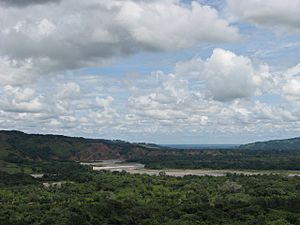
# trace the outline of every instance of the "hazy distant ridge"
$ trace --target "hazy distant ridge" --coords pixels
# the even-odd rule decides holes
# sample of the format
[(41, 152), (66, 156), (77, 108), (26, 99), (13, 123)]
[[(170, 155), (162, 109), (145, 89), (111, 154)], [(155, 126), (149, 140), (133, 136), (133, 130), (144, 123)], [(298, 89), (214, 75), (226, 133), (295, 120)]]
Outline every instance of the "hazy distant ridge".
[(300, 150), (300, 138), (290, 138), (292, 139), (273, 140), (262, 142), (256, 142), (243, 145), (240, 145), (239, 148), (240, 149), (255, 150)]

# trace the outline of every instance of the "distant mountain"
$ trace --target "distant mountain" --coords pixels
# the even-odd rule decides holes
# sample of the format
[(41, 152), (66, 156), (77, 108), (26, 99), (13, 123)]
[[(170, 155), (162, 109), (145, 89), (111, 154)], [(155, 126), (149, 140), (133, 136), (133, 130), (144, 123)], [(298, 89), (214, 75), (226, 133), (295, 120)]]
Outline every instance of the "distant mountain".
[(213, 149), (215, 150), (220, 149), (233, 149), (239, 146), (236, 144), (164, 144), (161, 146), (168, 147), (176, 149), (186, 149), (193, 150), (191, 149), (201, 150), (206, 149), (204, 150)]
[[(127, 159), (148, 154), (155, 154), (160, 151), (160, 147), (152, 144), (138, 144), (117, 140), (89, 139), (74, 137), (70, 137), (58, 135), (27, 134), (19, 131), (0, 131), (0, 161), (3, 160), (8, 162), (21, 163), (25, 161), (59, 160), (88, 161), (93, 161), (107, 159)], [(155, 149), (155, 153), (151, 153), (154, 151)]]
[(276, 140), (272, 140), (263, 142), (259, 142), (251, 143), (239, 146), (239, 149), (252, 150), (300, 150), (300, 138), (292, 138), (290, 139)]

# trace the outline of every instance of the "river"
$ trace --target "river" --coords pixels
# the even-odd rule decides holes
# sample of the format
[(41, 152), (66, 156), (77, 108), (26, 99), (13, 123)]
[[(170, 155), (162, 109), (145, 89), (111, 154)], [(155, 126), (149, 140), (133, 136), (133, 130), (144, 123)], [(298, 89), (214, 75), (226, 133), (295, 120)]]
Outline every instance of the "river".
[(132, 174), (140, 174), (157, 175), (164, 174), (168, 176), (182, 177), (187, 175), (204, 176), (212, 176), (216, 177), (221, 176), (226, 176), (226, 174), (237, 174), (250, 175), (248, 176), (255, 175), (264, 175), (276, 174), (288, 176), (300, 176), (300, 171), (281, 171), (249, 170), (223, 170), (201, 169), (162, 169), (164, 170), (148, 169), (144, 168), (144, 165), (139, 163), (129, 163), (119, 160), (103, 160), (103, 161), (88, 163), (80, 163), (83, 165), (87, 165), (92, 166), (93, 170), (96, 171), (108, 170), (111, 171), (119, 171), (117, 172), (125, 171)]

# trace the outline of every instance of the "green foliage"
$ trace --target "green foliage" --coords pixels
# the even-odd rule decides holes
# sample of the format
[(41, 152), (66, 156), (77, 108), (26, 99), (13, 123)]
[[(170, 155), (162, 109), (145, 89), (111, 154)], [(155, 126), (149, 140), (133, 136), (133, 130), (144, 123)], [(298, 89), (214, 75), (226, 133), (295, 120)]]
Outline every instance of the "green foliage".
[(32, 184), (37, 183), (36, 180), (29, 175), (23, 173), (19, 173), (11, 174), (1, 171), (0, 172), (0, 187), (3, 186), (20, 185), (28, 184)]
[(242, 169), (265, 170), (300, 170), (300, 151), (292, 150), (294, 151), (264, 150), (196, 150), (192, 151), (182, 150), (178, 154), (160, 155), (148, 155), (141, 157), (137, 157), (128, 161), (144, 163), (147, 168), (156, 169), (170, 168), (185, 169), (199, 169), (203, 168), (216, 169)]
[(298, 150), (299, 152), (300, 148), (300, 138), (293, 138), (291, 139), (278, 140), (274, 140), (263, 142), (258, 142), (242, 145), (239, 147), (240, 149), (253, 150)]
[(152, 146), (133, 144), (118, 140), (88, 139), (73, 137), (69, 137), (58, 135), (50, 135), (28, 134), (17, 131), (0, 131), (0, 160), (1, 160), (11, 163), (30, 163), (34, 161), (49, 161), (56, 160), (60, 161), (73, 160), (99, 160), (103, 158), (116, 158), (120, 157), (129, 158), (132, 154), (135, 155), (139, 149), (139, 154), (144, 154), (152, 150)]
[[(293, 147), (291, 151), (286, 147), (281, 150), (247, 150), (240, 149), (224, 150), (183, 150), (164, 148), (151, 144), (133, 144), (118, 140), (114, 140), (88, 139), (62, 136), (58, 135), (39, 135), (27, 134), (16, 131), (0, 131), (0, 162), (3, 161), (7, 163), (29, 165), (36, 162), (57, 160), (58, 161), (72, 161), (76, 160), (81, 161), (86, 161), (108, 159), (124, 158), (131, 161), (140, 162), (147, 165), (146, 167), (155, 169), (168, 168), (178, 168), (182, 169), (191, 168), (234, 169), (250, 169), (273, 170), (300, 170), (300, 150)], [(288, 146), (296, 146), (299, 139), (286, 140), (294, 144)], [(261, 143), (265, 146), (273, 146), (274, 142)]]
[[(0, 173), (1, 179), (7, 181), (0, 186), (0, 224), (23, 224), (51, 224), (55, 225), (70, 224), (91, 225), (104, 224), (143, 224), (147, 225), (176, 224), (202, 224), (262, 224), (300, 224), (300, 177), (265, 176), (267, 175), (247, 176), (229, 175), (225, 177), (205, 177), (190, 176), (180, 177), (137, 175), (132, 175), (122, 172), (95, 172), (80, 165), (66, 162), (57, 164), (53, 165), (47, 163), (38, 165), (41, 172), (49, 173), (47, 178), (35, 180), (27, 176), (12, 175)], [(71, 181), (64, 184), (60, 187), (44, 187), (42, 183), (56, 181), (58, 180)]]
[[(230, 169), (234, 168), (245, 169), (281, 169), (300, 170), (300, 151), (278, 150), (184, 150), (164, 149), (146, 144), (132, 144), (122, 141), (94, 140), (52, 135), (30, 135), (16, 131), (0, 131), (0, 225), (53, 225), (104, 225), (108, 224), (133, 225), (137, 224), (152, 225), (172, 225), (217, 224), (238, 225), (242, 224), (251, 225), (281, 225), (300, 224), (300, 177), (285, 177), (277, 175), (259, 175), (255, 176), (231, 175), (224, 177), (195, 176), (175, 177), (170, 177), (163, 173), (158, 176), (140, 175), (131, 175), (124, 172), (95, 172), (86, 167), (71, 161), (78, 159), (79, 154), (95, 155), (100, 150), (101, 154), (106, 151), (109, 157), (118, 156), (144, 163), (151, 168), (201, 168)], [(45, 174), (42, 179), (33, 179), (28, 173), (32, 171)]]

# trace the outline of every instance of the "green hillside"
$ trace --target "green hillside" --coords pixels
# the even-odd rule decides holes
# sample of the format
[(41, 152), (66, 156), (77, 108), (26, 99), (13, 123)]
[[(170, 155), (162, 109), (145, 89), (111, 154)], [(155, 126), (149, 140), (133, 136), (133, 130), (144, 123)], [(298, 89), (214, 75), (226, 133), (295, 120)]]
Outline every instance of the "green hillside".
[(66, 161), (74, 161), (89, 162), (110, 159), (117, 159), (146, 164), (145, 167), (153, 169), (169, 168), (186, 169), (249, 169), (278, 170), (299, 170), (300, 154), (300, 139), (295, 138), (293, 139), (263, 142), (259, 142), (251, 144), (243, 145), (238, 149), (228, 149), (224, 150), (216, 149), (196, 149), (188, 150), (165, 148), (153, 144), (141, 143), (133, 143), (117, 140), (91, 139), (53, 135), (28, 134), (18, 131), (0, 131), (0, 170), (12, 173), (23, 171), (29, 173), (34, 164), (41, 162)]
[(104, 159), (126, 159), (131, 157), (131, 155), (143, 155), (152, 150), (153, 146), (148, 146), (145, 144), (134, 144), (118, 140), (88, 139), (73, 137), (69, 137), (58, 135), (27, 134), (19, 131), (0, 131), (0, 160), (15, 163), (22, 163), (28, 161), (58, 160), (87, 161), (92, 161)]
[(239, 146), (239, 149), (254, 150), (300, 150), (300, 138), (291, 138), (293, 139), (276, 140), (272, 140), (264, 142), (259, 142), (251, 143)]

